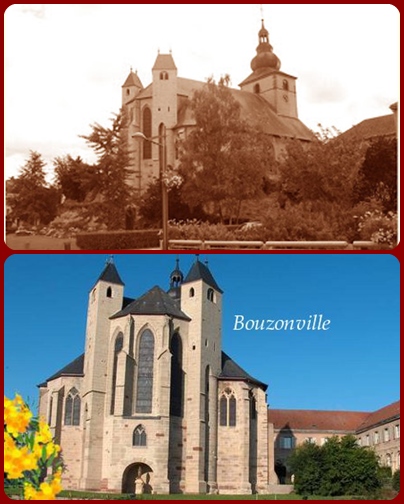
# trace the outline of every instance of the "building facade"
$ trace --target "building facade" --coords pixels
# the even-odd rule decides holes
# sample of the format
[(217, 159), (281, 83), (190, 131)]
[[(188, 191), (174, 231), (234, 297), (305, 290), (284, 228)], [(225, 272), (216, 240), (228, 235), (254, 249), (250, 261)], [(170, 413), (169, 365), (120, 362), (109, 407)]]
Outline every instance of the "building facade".
[[(179, 147), (181, 143), (195, 124), (189, 101), (195, 90), (201, 89), (206, 83), (179, 77), (172, 53), (158, 54), (152, 69), (152, 82), (144, 88), (136, 72), (131, 71), (122, 86), (122, 107), (128, 119), (127, 138), (131, 169), (133, 173), (129, 184), (140, 194), (160, 173), (161, 147), (155, 143), (140, 140), (132, 135), (141, 132), (148, 138), (158, 139), (161, 144), (165, 138), (167, 153), (167, 165), (175, 168), (178, 163)], [(240, 89), (230, 89), (234, 98), (240, 105), (242, 118), (255, 125), (259, 125), (272, 139), (276, 153), (281, 149), (283, 138), (297, 138), (304, 142), (313, 141), (313, 133), (298, 119), (297, 104), (296, 78), (280, 70), (281, 64), (269, 41), (269, 34), (263, 23), (258, 35), (258, 45), (256, 49), (256, 55), (251, 62), (252, 73), (239, 85)]]
[(85, 352), (39, 385), (40, 397), (39, 413), (49, 424), (56, 442), (62, 446), (66, 471), (63, 476), (64, 488), (133, 493), (216, 493), (225, 494), (278, 493), (291, 491), (288, 458), (296, 446), (306, 441), (323, 444), (333, 435), (355, 434), (359, 444), (375, 450), (382, 464), (397, 470), (400, 466), (400, 422), (399, 401), (372, 413), (366, 412), (290, 410), (268, 409), (266, 394), (267, 386), (247, 373), (222, 350), (222, 292), (207, 264), (201, 262), (197, 256), (187, 275), (182, 274), (178, 262), (170, 275), (168, 292), (156, 286), (135, 300), (125, 297), (124, 284), (113, 261), (108, 262), (89, 293), (85, 345)]
[(89, 294), (85, 353), (49, 378), (40, 387), (40, 414), (48, 420), (56, 440), (63, 448), (63, 458), (67, 467), (64, 479), (65, 487), (70, 488), (142, 493), (268, 493), (270, 484), (276, 483), (272, 459), (268, 457), (269, 433), (265, 385), (248, 374), (222, 351), (221, 336), (222, 292), (207, 266), (197, 259), (185, 278), (177, 265), (171, 274), (169, 292), (155, 286), (135, 301), (124, 297), (124, 285), (114, 264), (108, 263)]

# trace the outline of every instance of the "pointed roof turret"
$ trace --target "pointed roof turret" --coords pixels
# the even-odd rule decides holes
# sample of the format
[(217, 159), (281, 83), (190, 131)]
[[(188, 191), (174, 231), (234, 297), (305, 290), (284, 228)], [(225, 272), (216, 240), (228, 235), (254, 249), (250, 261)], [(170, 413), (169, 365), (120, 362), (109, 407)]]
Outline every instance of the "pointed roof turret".
[(121, 285), (124, 285), (124, 283), (121, 279), (115, 265), (113, 260), (113, 256), (111, 256), (107, 261), (104, 269), (98, 279), (96, 283), (100, 281), (104, 281), (109, 283)]
[(152, 69), (153, 70), (177, 70), (177, 66), (176, 68), (171, 52), (170, 54), (160, 54), (160, 52), (157, 56), (156, 60)]
[(206, 265), (199, 261), (199, 254), (197, 254), (197, 258), (195, 262), (191, 268), (183, 283), (187, 283), (192, 282), (199, 280), (203, 280), (207, 284), (212, 287), (219, 292), (223, 294), (223, 292), (218, 285), (215, 280), (207, 265)]
[(143, 86), (137, 74), (137, 72), (133, 72), (131, 67), (129, 74), (124, 83), (121, 87), (128, 87), (135, 86), (141, 88), (139, 89), (143, 89)]

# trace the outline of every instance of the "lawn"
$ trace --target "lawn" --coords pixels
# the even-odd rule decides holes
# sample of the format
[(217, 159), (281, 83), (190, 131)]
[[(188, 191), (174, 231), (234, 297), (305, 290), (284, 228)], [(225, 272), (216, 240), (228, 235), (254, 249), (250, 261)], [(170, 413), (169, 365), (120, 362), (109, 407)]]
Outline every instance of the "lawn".
[(39, 235), (18, 236), (14, 234), (8, 234), (6, 237), (6, 243), (9, 248), (13, 250), (81, 250), (77, 247), (75, 238), (57, 238)]

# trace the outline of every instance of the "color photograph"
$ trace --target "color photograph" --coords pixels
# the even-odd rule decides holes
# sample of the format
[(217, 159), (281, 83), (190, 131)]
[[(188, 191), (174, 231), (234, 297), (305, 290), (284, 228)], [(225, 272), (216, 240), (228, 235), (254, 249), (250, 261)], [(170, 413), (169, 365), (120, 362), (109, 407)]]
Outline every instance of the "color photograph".
[[(48, 442), (53, 439), (49, 453), (61, 462), (53, 485), (72, 496), (110, 495), (143, 498), (202, 496), (209, 498), (250, 495), (256, 498), (336, 498), (347, 495), (356, 498), (392, 498), (400, 466), (400, 411), (399, 262), (387, 254), (165, 254), (14, 254), (5, 262), (5, 393), (11, 426), (15, 424), (14, 410), (27, 414), (28, 407), (48, 424)], [(20, 431), (15, 427), (7, 435), (10, 443)], [(329, 463), (338, 459), (338, 468), (331, 475)]]

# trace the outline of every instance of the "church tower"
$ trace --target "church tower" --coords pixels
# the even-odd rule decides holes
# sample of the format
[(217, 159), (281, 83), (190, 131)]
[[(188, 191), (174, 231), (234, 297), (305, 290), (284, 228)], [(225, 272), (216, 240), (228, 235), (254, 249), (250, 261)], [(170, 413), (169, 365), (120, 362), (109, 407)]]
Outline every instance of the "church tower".
[(257, 55), (251, 60), (251, 68), (253, 72), (239, 85), (242, 91), (246, 91), (260, 95), (268, 101), (278, 115), (294, 118), (298, 117), (297, 109), (296, 90), (296, 78), (279, 70), (281, 66), (280, 60), (273, 51), (273, 48), (269, 41), (269, 33), (264, 24), (264, 20), (262, 20), (262, 26), (258, 33), (259, 44), (256, 49)]
[(143, 88), (143, 86), (137, 73), (133, 72), (131, 67), (130, 73), (122, 86), (122, 106), (126, 105), (126, 104), (134, 99)]
[(207, 265), (202, 263), (198, 257), (182, 284), (181, 289), (181, 308), (191, 319), (188, 332), (187, 367), (188, 371), (186, 396), (187, 414), (186, 489), (186, 493), (215, 493), (217, 489), (216, 467), (217, 461), (217, 379), (221, 371), (221, 329), (222, 307), (222, 293)]
[(83, 451), (82, 456), (82, 475), (81, 488), (93, 489), (100, 488), (101, 476), (101, 467), (100, 460), (102, 460), (105, 400), (107, 376), (107, 359), (109, 343), (110, 325), (110, 317), (122, 308), (124, 285), (114, 264), (110, 258), (89, 295), (86, 335), (82, 400), (84, 407)]

